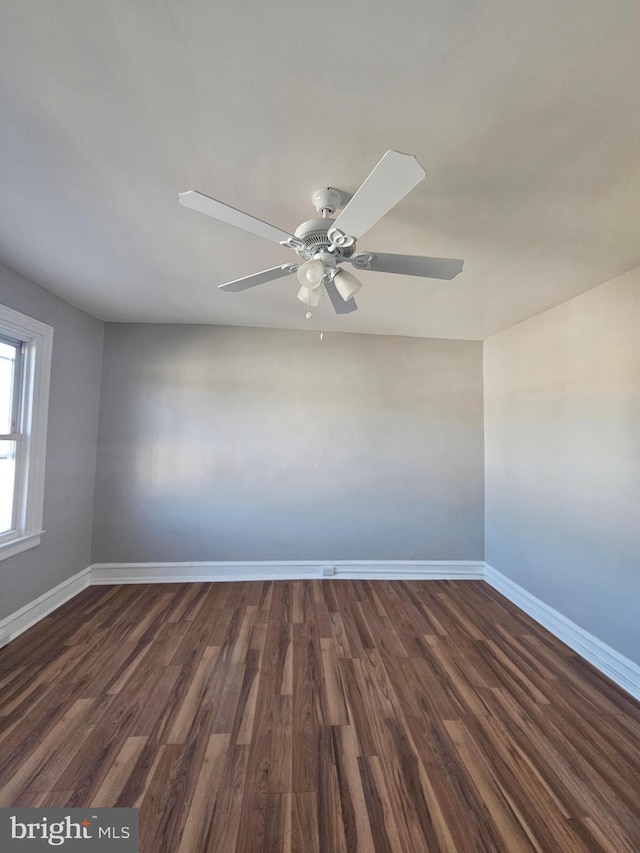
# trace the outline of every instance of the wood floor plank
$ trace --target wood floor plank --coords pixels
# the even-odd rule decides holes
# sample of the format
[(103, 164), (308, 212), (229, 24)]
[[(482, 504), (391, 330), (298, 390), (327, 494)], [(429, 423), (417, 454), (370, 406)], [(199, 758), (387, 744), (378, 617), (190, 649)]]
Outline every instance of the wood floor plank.
[(164, 748), (157, 765), (157, 770), (152, 777), (140, 806), (140, 846), (142, 850), (173, 850), (178, 845), (181, 828), (176, 827), (175, 813), (184, 804), (179, 796), (180, 767), (184, 752), (184, 745), (169, 745)]
[(324, 700), (324, 715), (326, 724), (334, 726), (349, 725), (349, 718), (342, 681), (333, 642), (328, 638), (321, 638), (321, 653), (324, 682), (323, 696)]
[(330, 726), (320, 726), (318, 732), (318, 774), (316, 784), (316, 795), (318, 834), (320, 850), (330, 850), (336, 853), (346, 853), (347, 849), (340, 796), (334, 749), (334, 741)]
[(348, 715), (356, 733), (358, 744), (358, 755), (371, 756), (377, 755), (378, 748), (372, 731), (371, 710), (366, 707), (361, 682), (356, 677), (356, 660), (346, 659), (339, 659), (339, 666), (347, 707)]
[(292, 755), (292, 778), (293, 792), (310, 792), (315, 790), (317, 771), (317, 728), (323, 723), (320, 699), (321, 677), (321, 656), (319, 640), (314, 624), (292, 624), (294, 683), (292, 702), (292, 737), (296, 748)]
[(283, 794), (269, 794), (265, 812), (265, 829), (263, 850), (272, 853), (291, 853), (291, 843), (292, 833), (291, 829), (292, 807), (292, 793)]
[[(491, 758), (492, 769), (504, 789), (509, 791), (521, 811), (535, 827), (537, 835), (543, 850), (557, 849), (590, 853), (597, 848), (592, 839), (587, 843), (576, 830), (569, 808), (563, 797), (561, 787), (552, 785), (544, 776), (544, 768), (538, 768), (533, 761), (512, 737), (508, 724), (493, 717), (476, 717), (467, 719), (467, 726), (477, 743)], [(546, 814), (545, 822), (537, 820), (538, 814)]]
[(324, 853), (320, 846), (320, 841), (318, 831), (318, 818), (316, 798), (315, 792), (294, 793), (292, 799), (291, 838), (291, 847), (292, 853)]
[(93, 704), (93, 699), (79, 699), (73, 703), (65, 714), (49, 730), (39, 741), (36, 747), (25, 758), (23, 753), (22, 761), (14, 763), (9, 774), (5, 775), (4, 782), (0, 787), (0, 802), (10, 802), (24, 790), (28, 788), (32, 791), (37, 790), (46, 790), (48, 786), (46, 781), (38, 787), (35, 783), (40, 773), (54, 757), (63, 754), (67, 763), (71, 758), (69, 747), (65, 741), (68, 734), (74, 731), (74, 726)]
[(167, 584), (89, 588), (0, 651), (0, 805), (140, 807), (141, 853), (475, 853), (525, 853), (637, 853), (640, 847), (640, 705), (485, 583), (478, 581), (315, 581)]
[(170, 744), (177, 744), (184, 743), (198, 707), (202, 702), (214, 670), (220, 649), (215, 646), (208, 646), (203, 655), (189, 684), (183, 686), (180, 692), (182, 700), (171, 716), (171, 722), (166, 723), (167, 730), (165, 735), (164, 742)]
[(221, 775), (221, 783), (217, 794), (213, 800), (207, 832), (201, 849), (203, 853), (226, 853), (237, 849), (236, 842), (242, 818), (241, 810), (246, 779), (248, 748), (244, 746), (230, 746)]
[(147, 741), (138, 756), (131, 772), (116, 802), (114, 807), (132, 807), (139, 808), (145, 797), (149, 788), (154, 781), (165, 750), (165, 745)]
[(332, 727), (332, 732), (337, 779), (339, 788), (342, 820), (347, 850), (356, 853), (364, 853), (374, 850), (372, 827), (368, 818), (368, 809), (359, 768), (357, 742), (352, 725)]
[(139, 757), (149, 738), (142, 736), (136, 737), (127, 737), (120, 751), (111, 765), (101, 785), (91, 799), (91, 805), (95, 807), (114, 807)]
[(389, 793), (387, 782), (379, 760), (377, 756), (359, 757), (358, 759), (376, 853), (391, 853), (405, 849), (404, 845), (397, 827), (392, 806), (392, 798)]
[(210, 736), (204, 758), (198, 776), (197, 783), (184, 825), (177, 853), (192, 853), (203, 849), (205, 838), (209, 829), (210, 804), (220, 787), (223, 777), (223, 770), (230, 742), (230, 734), (215, 734)]
[(464, 724), (458, 721), (445, 721), (445, 726), (458, 751), (461, 761), (467, 769), (491, 815), (504, 849), (511, 850), (531, 849), (543, 853), (543, 848), (537, 840), (530, 825), (519, 811), (512, 798), (492, 772), (491, 768)]
[[(546, 715), (533, 715), (528, 725), (534, 724), (534, 732), (527, 737), (535, 737), (535, 743), (528, 747), (533, 751), (541, 748), (547, 756), (546, 761), (551, 761), (555, 775), (561, 781), (566, 797), (573, 798), (575, 803), (572, 807), (572, 814), (579, 818), (590, 815), (603, 819), (613, 819), (618, 826), (618, 836), (626, 838), (627, 846), (640, 848), (640, 834), (637, 823), (637, 801), (629, 808), (591, 763), (589, 758), (590, 744), (583, 744), (577, 749), (571, 745), (565, 733), (549, 722)], [(638, 774), (634, 774), (629, 778), (636, 780)]]
[(501, 849), (500, 840), (488, 809), (466, 768), (459, 766), (455, 745), (448, 735), (443, 721), (435, 719), (426, 721), (423, 717), (406, 717), (406, 723), (414, 748), (428, 774), (431, 785), (437, 798), (442, 816), (454, 845), (455, 852), (465, 850), (492, 851)]
[(235, 723), (232, 735), (234, 742), (239, 745), (247, 745), (251, 743), (253, 736), (253, 730), (255, 722), (259, 689), (260, 666), (261, 650), (253, 648), (246, 653), (242, 684), (235, 717)]

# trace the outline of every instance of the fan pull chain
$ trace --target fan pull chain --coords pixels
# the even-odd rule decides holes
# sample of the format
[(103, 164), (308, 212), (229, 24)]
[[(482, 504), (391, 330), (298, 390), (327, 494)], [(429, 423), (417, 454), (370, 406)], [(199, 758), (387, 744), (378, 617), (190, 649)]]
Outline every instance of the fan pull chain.
[(308, 292), (308, 310), (306, 314), (306, 319), (311, 319), (312, 315), (311, 309), (310, 298), (310, 289)]
[(322, 288), (321, 317), (321, 322), (320, 339), (322, 342), (324, 335), (324, 316), (325, 294), (325, 287), (323, 282)]

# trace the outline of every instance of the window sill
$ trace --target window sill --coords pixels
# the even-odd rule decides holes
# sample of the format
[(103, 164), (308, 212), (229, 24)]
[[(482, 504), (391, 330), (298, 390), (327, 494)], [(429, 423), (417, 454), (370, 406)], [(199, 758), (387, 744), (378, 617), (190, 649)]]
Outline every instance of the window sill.
[(0, 544), (0, 561), (6, 559), (26, 550), (37, 547), (41, 541), (41, 536), (45, 531), (41, 530), (20, 536), (6, 541)]

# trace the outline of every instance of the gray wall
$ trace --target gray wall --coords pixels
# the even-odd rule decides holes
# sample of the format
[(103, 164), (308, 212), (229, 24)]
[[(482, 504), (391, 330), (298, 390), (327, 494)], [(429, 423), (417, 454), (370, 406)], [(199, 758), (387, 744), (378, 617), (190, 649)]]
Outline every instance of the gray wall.
[(328, 333), (321, 344), (316, 333), (232, 327), (110, 324), (106, 327), (95, 507), (94, 562), (232, 560), (483, 559), (482, 343), (474, 342)]
[(622, 653), (640, 663), (640, 268), (485, 341), (484, 356), (486, 475), (486, 562)]
[(39, 546), (0, 562), (0, 619), (8, 615), (90, 564), (93, 496), (103, 330), (103, 324), (59, 299), (37, 285), (5, 267), (0, 265), (0, 303), (54, 327), (47, 447), (43, 524), (46, 531)]

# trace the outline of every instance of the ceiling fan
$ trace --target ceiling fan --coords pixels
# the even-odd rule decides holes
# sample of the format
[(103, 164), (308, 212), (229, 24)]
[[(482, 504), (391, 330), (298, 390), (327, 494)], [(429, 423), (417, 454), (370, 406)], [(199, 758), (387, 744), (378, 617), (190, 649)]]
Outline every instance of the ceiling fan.
[(221, 290), (237, 292), (295, 273), (300, 285), (297, 297), (308, 306), (307, 318), (311, 316), (310, 309), (318, 305), (324, 288), (337, 314), (348, 314), (358, 309), (354, 297), (362, 285), (356, 277), (342, 268), (343, 262), (349, 262), (357, 269), (448, 280), (460, 273), (463, 267), (463, 260), (368, 252), (356, 253), (356, 241), (425, 178), (426, 173), (414, 156), (388, 150), (335, 220), (331, 217), (342, 204), (341, 194), (335, 188), (325, 187), (313, 191), (312, 202), (322, 218), (307, 220), (297, 227), (293, 235), (248, 214), (193, 190), (179, 193), (179, 202), (185, 206), (295, 250), (301, 262), (278, 266), (220, 285)]

